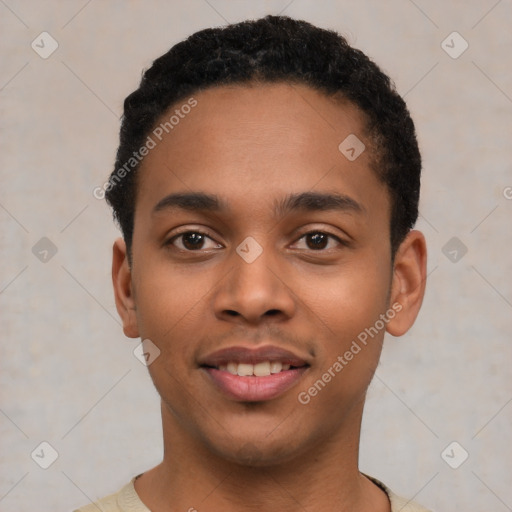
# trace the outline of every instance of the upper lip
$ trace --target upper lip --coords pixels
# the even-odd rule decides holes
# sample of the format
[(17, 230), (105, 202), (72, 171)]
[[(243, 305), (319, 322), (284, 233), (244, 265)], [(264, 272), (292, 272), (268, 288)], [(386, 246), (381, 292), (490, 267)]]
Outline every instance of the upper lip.
[(218, 350), (200, 359), (199, 364), (203, 366), (217, 367), (224, 364), (231, 362), (250, 364), (256, 364), (267, 361), (279, 361), (285, 364), (290, 364), (290, 366), (301, 367), (308, 364), (305, 360), (292, 352), (276, 346), (267, 345), (256, 348), (248, 348), (241, 346), (234, 346)]

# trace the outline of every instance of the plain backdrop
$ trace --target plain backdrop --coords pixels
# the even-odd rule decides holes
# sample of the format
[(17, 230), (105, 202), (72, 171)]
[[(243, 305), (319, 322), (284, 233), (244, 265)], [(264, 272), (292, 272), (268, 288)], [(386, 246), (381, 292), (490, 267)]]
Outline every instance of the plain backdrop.
[[(360, 469), (384, 481), (395, 491), (438, 511), (512, 511), (511, 471), (512, 369), (511, 361), (512, 273), (511, 243), (512, 195), (512, 74), (510, 65), (512, 9), (511, 0), (269, 1), (190, 0), (186, 1), (35, 1), (1, 0), (0, 149), (0, 313), (1, 317), (0, 510), (7, 512), (70, 510), (121, 488), (130, 478), (160, 462), (162, 454), (159, 400), (144, 366), (132, 354), (139, 342), (125, 338), (115, 309), (110, 277), (111, 243), (119, 235), (106, 204), (93, 196), (94, 188), (102, 185), (113, 167), (123, 98), (137, 87), (142, 70), (173, 45), (199, 29), (278, 12), (338, 31), (370, 56), (392, 77), (408, 104), (416, 124), (424, 163), (419, 227), (427, 237), (429, 253), (427, 293), (416, 325), (402, 338), (387, 337), (382, 359), (369, 391), (362, 431)], [(39, 466), (56, 458), (46, 470)]]

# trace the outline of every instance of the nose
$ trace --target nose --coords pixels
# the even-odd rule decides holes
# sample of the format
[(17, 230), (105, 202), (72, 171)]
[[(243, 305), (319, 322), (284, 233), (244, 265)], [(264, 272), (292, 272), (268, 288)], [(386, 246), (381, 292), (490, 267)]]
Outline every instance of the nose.
[(216, 318), (226, 321), (249, 324), (256, 324), (268, 321), (281, 322), (294, 316), (296, 305), (296, 299), (292, 291), (293, 285), (289, 273), (285, 273), (283, 262), (279, 263), (276, 258), (272, 256), (271, 250), (264, 249), (258, 257), (251, 262), (250, 258), (245, 259), (238, 253), (234, 251), (229, 264), (233, 267), (222, 280), (213, 298)]

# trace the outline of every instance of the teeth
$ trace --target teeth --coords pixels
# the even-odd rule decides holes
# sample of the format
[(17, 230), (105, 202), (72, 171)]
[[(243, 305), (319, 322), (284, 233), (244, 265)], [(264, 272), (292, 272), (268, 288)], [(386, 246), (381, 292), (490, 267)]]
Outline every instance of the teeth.
[(275, 361), (277, 362), (274, 362), (270, 363), (270, 373), (275, 374), (275, 373), (279, 373), (282, 370), (283, 366), (281, 362)]
[(219, 370), (228, 372), (233, 375), (244, 376), (254, 376), (261, 377), (279, 373), (290, 369), (290, 364), (284, 364), (278, 361), (267, 361), (258, 363), (254, 365), (246, 363), (237, 363), (232, 361), (227, 364), (219, 365)]
[[(234, 362), (229, 362), (227, 365), (227, 371), (232, 374), (235, 375), (239, 374), (238, 373), (237, 371), (238, 369), (238, 365)], [(221, 369), (220, 367), (219, 369)]]
[(237, 374), (240, 376), (249, 376), (253, 375), (254, 365), (251, 364), (239, 363), (238, 366)]
[(271, 362), (267, 361), (265, 362), (259, 363), (253, 366), (253, 374), (258, 377), (267, 376), (271, 374), (270, 367), (270, 363)]

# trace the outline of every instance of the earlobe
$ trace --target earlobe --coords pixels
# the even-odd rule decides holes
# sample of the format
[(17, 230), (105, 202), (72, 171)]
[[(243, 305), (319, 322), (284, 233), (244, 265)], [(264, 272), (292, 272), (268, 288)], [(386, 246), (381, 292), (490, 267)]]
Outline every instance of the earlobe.
[(129, 264), (127, 253), (126, 244), (122, 238), (118, 238), (114, 243), (113, 248), (112, 271), (112, 277), (116, 306), (118, 313), (122, 320), (124, 333), (127, 337), (136, 338), (140, 337), (137, 324), (135, 303), (133, 291), (131, 270)]
[(411, 230), (398, 249), (395, 256), (390, 304), (398, 312), (394, 318), (389, 321), (386, 327), (387, 332), (395, 336), (400, 336), (406, 333), (412, 326), (419, 312), (424, 296), (426, 280), (426, 267), (427, 255), (425, 238), (421, 232), (416, 230)]

